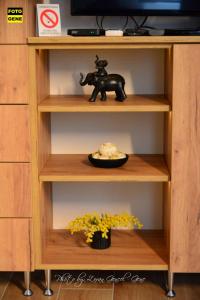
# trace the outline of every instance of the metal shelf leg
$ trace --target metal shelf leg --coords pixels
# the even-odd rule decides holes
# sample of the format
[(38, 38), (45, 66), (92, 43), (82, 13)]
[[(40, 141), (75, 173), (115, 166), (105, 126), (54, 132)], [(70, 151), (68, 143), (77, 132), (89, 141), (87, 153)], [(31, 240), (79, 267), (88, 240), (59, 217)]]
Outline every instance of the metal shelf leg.
[(31, 272), (27, 271), (25, 272), (24, 273), (25, 289), (24, 294), (23, 292), (24, 296), (30, 297), (28, 296), (32, 296), (33, 293), (31, 289), (30, 288), (30, 273)]
[(173, 272), (169, 272), (168, 270), (168, 290), (166, 295), (168, 296), (166, 297), (172, 298), (176, 296), (176, 294), (173, 289), (174, 281), (174, 274)]
[(52, 296), (53, 294), (53, 292), (50, 287), (51, 287), (51, 270), (45, 270), (45, 279), (46, 287), (44, 293), (45, 296)]

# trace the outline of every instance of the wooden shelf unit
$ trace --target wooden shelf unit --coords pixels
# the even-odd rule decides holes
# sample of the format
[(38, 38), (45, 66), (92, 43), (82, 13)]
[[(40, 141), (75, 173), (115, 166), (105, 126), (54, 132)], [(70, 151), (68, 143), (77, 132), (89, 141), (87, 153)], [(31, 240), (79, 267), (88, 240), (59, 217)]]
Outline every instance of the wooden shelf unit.
[(42, 258), (42, 263), (46, 268), (57, 269), (76, 270), (74, 269), (91, 270), (141, 270), (168, 270), (168, 254), (165, 245), (163, 232), (158, 230), (148, 230), (136, 231), (122, 230), (124, 231), (116, 230), (112, 230), (112, 246), (108, 249), (101, 251), (92, 249), (86, 244), (84, 235), (77, 233), (72, 236), (67, 230), (52, 230), (45, 241), (45, 251)]
[[(104, 253), (109, 253), (108, 258), (103, 258), (103, 253), (93, 251), (85, 244), (80, 247), (76, 239), (72, 237), (65, 238), (65, 231), (53, 230), (52, 182), (95, 182), (124, 182), (128, 181), (135, 182), (163, 182), (164, 190), (169, 190), (171, 152), (170, 148), (171, 130), (171, 83), (172, 45), (165, 43), (134, 43), (128, 38), (124, 44), (123, 39), (109, 39), (109, 43), (103, 43), (95, 39), (70, 39), (48, 38), (29, 38), (30, 89), (32, 112), (32, 138), (33, 160), (33, 195), (35, 267), (37, 269), (116, 269), (167, 270), (169, 266), (169, 198), (166, 192), (164, 196), (164, 217), (163, 231), (142, 232), (138, 233), (115, 232), (113, 236), (113, 246)], [(49, 50), (57, 51), (61, 49), (67, 50), (94, 49), (143, 49), (165, 50), (165, 90), (164, 95), (132, 95), (123, 103), (118, 103), (111, 98), (106, 102), (89, 103), (86, 96), (50, 96), (48, 58)], [(92, 112), (96, 113), (115, 112), (156, 112), (165, 114), (164, 155), (131, 155), (127, 164), (118, 169), (107, 170), (94, 168), (87, 161), (87, 154), (75, 154), (57, 155), (51, 153), (51, 116), (55, 112), (60, 113)], [(122, 246), (120, 241), (125, 238), (125, 242)], [(88, 260), (94, 252), (93, 258)]]
[(133, 182), (169, 182), (169, 173), (166, 164), (162, 155), (129, 155), (128, 163), (123, 166), (119, 168), (110, 169), (94, 168), (88, 160), (87, 158), (88, 154), (70, 154), (66, 155), (58, 154), (53, 154), (49, 156), (49, 157), (40, 174), (40, 180), (46, 182), (64, 181), (71, 182), (75, 181), (76, 182)]
[(49, 96), (42, 101), (38, 106), (39, 112), (167, 112), (171, 110), (169, 102), (164, 95), (128, 95), (127, 101), (123, 102), (116, 102), (114, 97), (109, 96), (107, 101), (88, 102), (89, 96), (85, 95), (69, 95), (63, 96), (55, 95), (53, 96)]
[(200, 36), (145, 36), (123, 37), (73, 37), (69, 36), (65, 37), (61, 37), (29, 37), (27, 42), (31, 45), (37, 45), (37, 48), (51, 49), (52, 48), (54, 49), (63, 45), (66, 48), (72, 45), (74, 49), (82, 49), (87, 44), (90, 50), (94, 47), (100, 48), (104, 48), (105, 45), (107, 45), (111, 48), (117, 48), (119, 45), (127, 50), (128, 47), (137, 48), (136, 46), (156, 49), (157, 48), (168, 48), (172, 47), (174, 43), (179, 44), (200, 43)]

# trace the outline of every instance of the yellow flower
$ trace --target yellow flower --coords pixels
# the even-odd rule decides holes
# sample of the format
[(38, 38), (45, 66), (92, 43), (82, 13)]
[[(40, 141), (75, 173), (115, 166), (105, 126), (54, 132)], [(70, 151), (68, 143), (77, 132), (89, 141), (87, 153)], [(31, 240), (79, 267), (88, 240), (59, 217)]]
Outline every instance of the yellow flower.
[(88, 213), (82, 216), (79, 216), (70, 222), (66, 228), (68, 230), (70, 230), (71, 234), (75, 233), (76, 232), (83, 231), (87, 239), (86, 240), (87, 243), (91, 243), (93, 238), (94, 233), (97, 231), (101, 231), (102, 233), (102, 237), (107, 239), (108, 237), (107, 233), (108, 233), (111, 228), (125, 227), (128, 228), (136, 228), (140, 229), (144, 226), (143, 225), (136, 217), (131, 215), (127, 213), (123, 213), (118, 215), (113, 215), (106, 213), (101, 215), (96, 212), (92, 212), (94, 213)]

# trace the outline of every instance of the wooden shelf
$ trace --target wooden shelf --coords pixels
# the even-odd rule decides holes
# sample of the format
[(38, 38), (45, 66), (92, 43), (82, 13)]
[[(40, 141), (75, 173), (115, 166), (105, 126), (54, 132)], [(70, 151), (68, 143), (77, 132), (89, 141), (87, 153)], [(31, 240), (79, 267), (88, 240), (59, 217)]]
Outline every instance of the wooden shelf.
[(81, 37), (64, 36), (60, 37), (28, 37), (28, 44), (44, 45), (48, 45), (48, 48), (51, 48), (52, 45), (56, 45), (60, 44), (65, 45), (77, 45), (80, 49), (84, 49), (84, 45), (92, 45), (96, 44), (101, 45), (114, 45), (119, 45), (127, 47), (127, 45), (131, 47), (131, 44), (145, 44), (143, 45), (150, 44), (148, 45), (154, 44), (154, 48), (162, 46), (158, 44), (163, 44), (186, 43), (200, 43), (200, 36), (148, 36), (116, 37), (107, 37), (103, 36), (99, 37)]
[(110, 182), (108, 181), (115, 182), (131, 181), (146, 182), (167, 182), (169, 179), (169, 175), (164, 159), (162, 155), (130, 155), (127, 163), (123, 166), (119, 168), (112, 169), (108, 169), (96, 168), (91, 165), (87, 158), (87, 154), (70, 154), (66, 155), (62, 154), (51, 154), (48, 159), (46, 163), (40, 174), (40, 180), (50, 182), (58, 181), (83, 182)]
[(90, 96), (73, 95), (69, 96), (49, 96), (39, 104), (38, 109), (41, 112), (165, 112), (170, 111), (170, 107), (169, 103), (166, 98), (162, 95), (129, 95), (127, 99), (123, 102), (115, 101), (114, 96), (109, 96), (107, 101), (100, 101), (98, 98), (95, 103), (88, 101), (89, 97)]
[(151, 230), (138, 231), (122, 230), (112, 230), (112, 245), (109, 249), (99, 250), (92, 249), (86, 244), (84, 234), (76, 233), (72, 237), (70, 233), (65, 230), (52, 230), (45, 239), (43, 252), (41, 268), (57, 269), (61, 269), (104, 270), (168, 270), (168, 264), (167, 249), (165, 245), (163, 232), (158, 230), (153, 231)]

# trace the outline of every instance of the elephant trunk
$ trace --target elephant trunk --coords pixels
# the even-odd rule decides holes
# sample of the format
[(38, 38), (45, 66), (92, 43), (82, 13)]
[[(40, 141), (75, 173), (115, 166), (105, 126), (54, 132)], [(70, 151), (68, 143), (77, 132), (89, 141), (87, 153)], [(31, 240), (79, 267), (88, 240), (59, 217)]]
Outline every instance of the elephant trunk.
[(80, 77), (81, 77), (79, 82), (81, 86), (85, 86), (87, 84), (86, 80), (84, 81), (83, 79), (84, 77), (82, 73), (80, 73)]

